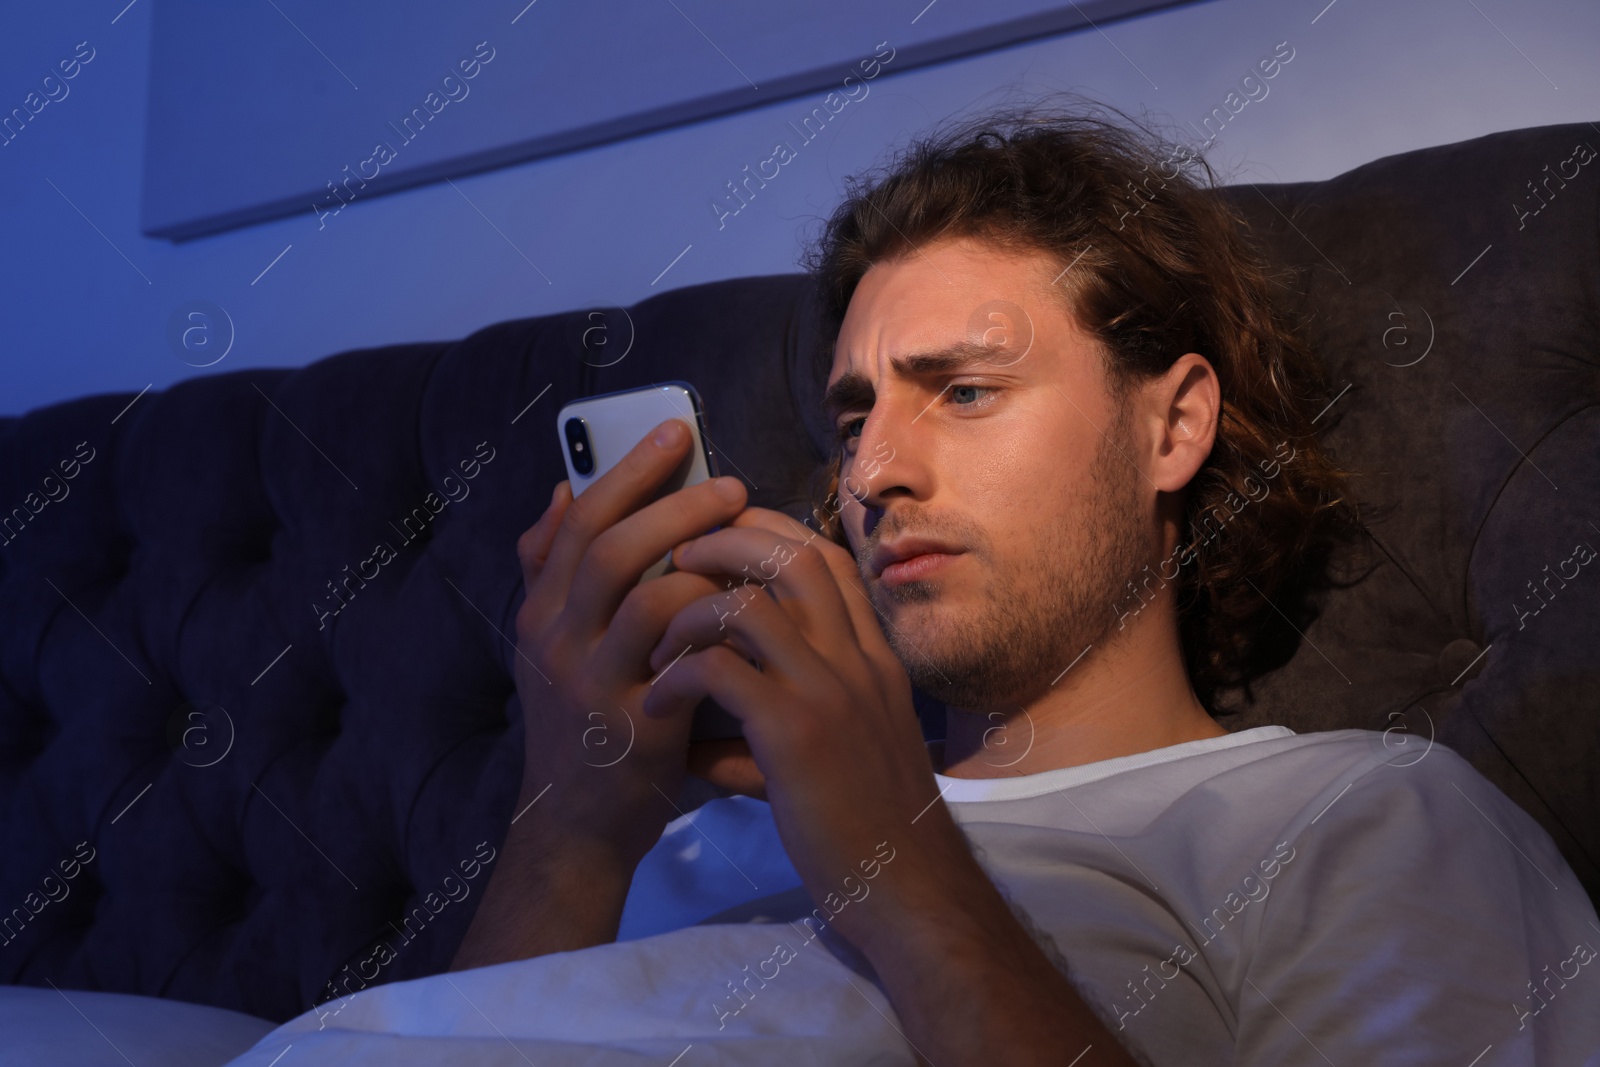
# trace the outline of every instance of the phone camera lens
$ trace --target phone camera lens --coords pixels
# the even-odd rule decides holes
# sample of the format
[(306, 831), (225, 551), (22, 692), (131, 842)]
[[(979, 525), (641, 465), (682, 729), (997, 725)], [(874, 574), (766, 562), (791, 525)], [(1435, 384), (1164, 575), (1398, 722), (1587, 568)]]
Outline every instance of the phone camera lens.
[(564, 426), (564, 433), (571, 457), (573, 468), (578, 475), (587, 476), (593, 472), (594, 464), (586, 427), (582, 418), (573, 417), (568, 419)]

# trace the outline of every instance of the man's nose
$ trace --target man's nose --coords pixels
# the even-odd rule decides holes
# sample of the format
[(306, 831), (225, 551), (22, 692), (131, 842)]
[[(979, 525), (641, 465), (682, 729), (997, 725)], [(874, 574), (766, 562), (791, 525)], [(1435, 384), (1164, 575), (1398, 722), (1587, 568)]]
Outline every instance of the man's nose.
[(912, 462), (921, 434), (914, 418), (900, 410), (898, 405), (876, 405), (862, 425), (850, 466), (841, 488), (868, 509), (881, 512), (888, 497), (898, 492), (909, 492), (916, 495), (925, 488), (919, 484), (926, 479), (921, 464)]

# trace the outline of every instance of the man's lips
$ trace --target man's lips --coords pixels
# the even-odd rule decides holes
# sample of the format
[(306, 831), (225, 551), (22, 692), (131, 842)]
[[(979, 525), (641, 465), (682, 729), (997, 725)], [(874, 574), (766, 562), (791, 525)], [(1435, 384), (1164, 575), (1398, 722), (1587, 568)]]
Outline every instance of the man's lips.
[[(966, 550), (960, 546), (928, 538), (906, 537), (893, 542), (881, 544), (873, 554), (870, 566), (874, 577), (883, 577), (886, 569), (894, 567), (890, 577), (911, 574), (913, 570), (933, 567), (953, 556), (960, 554)], [(930, 557), (916, 564), (919, 557)]]
[(880, 573), (879, 582), (886, 586), (892, 587), (900, 584), (925, 578), (957, 560), (963, 553), (922, 553), (906, 560), (893, 562), (886, 565)]

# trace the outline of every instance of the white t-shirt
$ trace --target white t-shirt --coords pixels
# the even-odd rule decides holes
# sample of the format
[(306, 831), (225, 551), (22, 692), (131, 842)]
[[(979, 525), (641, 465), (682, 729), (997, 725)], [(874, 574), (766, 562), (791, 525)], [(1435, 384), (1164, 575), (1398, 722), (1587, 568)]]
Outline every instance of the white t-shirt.
[[(1118, 1038), (1157, 1066), (1205, 1064), (1461, 1065), (1600, 1065), (1600, 925), (1589, 899), (1545, 831), (1447, 747), (1388, 748), (1381, 732), (1345, 731), (1296, 735), (1282, 727), (1264, 727), (1082, 766), (1005, 779), (936, 779), (981, 863), (1047, 951), (1063, 956), (1076, 984)], [(292, 1042), (296, 1063), (420, 1064), (440, 1055), (486, 1063), (666, 1064), (692, 1046), (694, 1064), (913, 1064), (913, 1055), (869, 964), (833, 931), (800, 921), (815, 910), (778, 843), (767, 804), (741, 797), (713, 801), (673, 823), (634, 877), (618, 943), (372, 988), (289, 1021), (233, 1063), (266, 1065)]]

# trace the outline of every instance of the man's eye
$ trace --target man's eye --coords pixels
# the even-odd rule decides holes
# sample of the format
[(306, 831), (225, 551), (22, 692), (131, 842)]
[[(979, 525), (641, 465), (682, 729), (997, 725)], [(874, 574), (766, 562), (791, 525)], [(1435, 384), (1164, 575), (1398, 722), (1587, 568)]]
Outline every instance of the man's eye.
[(949, 391), (954, 402), (960, 405), (964, 406), (976, 403), (980, 398), (976, 396), (967, 397), (959, 394), (974, 393), (992, 393), (998, 391), (996, 387), (987, 387), (971, 384), (949, 386)]
[[(955, 404), (962, 406), (973, 406), (984, 398), (973, 394), (992, 394), (1000, 391), (1000, 387), (993, 387), (970, 384), (962, 384), (945, 387)], [(856, 417), (841, 423), (837, 430), (837, 435), (840, 440), (859, 438), (866, 417)]]

